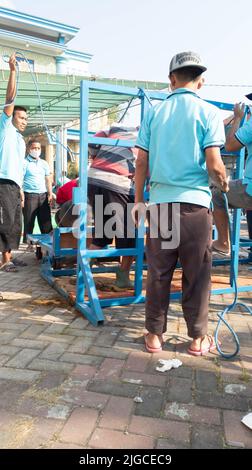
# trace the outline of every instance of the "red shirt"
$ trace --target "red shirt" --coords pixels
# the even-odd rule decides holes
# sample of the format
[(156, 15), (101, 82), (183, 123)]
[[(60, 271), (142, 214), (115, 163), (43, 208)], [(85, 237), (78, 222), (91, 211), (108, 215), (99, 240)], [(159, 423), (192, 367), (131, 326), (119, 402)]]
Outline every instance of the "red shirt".
[(56, 201), (58, 204), (62, 204), (66, 202), (67, 201), (72, 200), (72, 196), (73, 188), (78, 186), (78, 178), (77, 178), (66, 183), (58, 189), (56, 196)]

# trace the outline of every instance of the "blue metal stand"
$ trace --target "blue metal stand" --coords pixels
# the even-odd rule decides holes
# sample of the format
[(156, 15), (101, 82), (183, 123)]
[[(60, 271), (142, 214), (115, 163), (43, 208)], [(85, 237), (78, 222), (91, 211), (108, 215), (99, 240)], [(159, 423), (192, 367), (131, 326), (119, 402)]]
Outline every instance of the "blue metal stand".
[[(160, 92), (151, 92), (141, 89), (110, 85), (88, 81), (81, 81), (80, 144), (79, 188), (74, 188), (73, 197), (73, 203), (79, 205), (80, 211), (77, 232), (78, 243), (77, 254), (77, 268), (76, 307), (94, 326), (104, 323), (103, 307), (144, 302), (145, 298), (142, 293), (142, 284), (144, 265), (144, 239), (145, 229), (142, 225), (137, 231), (136, 240), (136, 247), (131, 249), (120, 249), (111, 248), (93, 251), (87, 249), (87, 198), (88, 176), (88, 143), (129, 147), (133, 147), (135, 142), (131, 141), (111, 139), (96, 137), (88, 130), (89, 106), (89, 100), (93, 90), (103, 93), (121, 94), (125, 95), (125, 99), (139, 99), (141, 106), (141, 120), (142, 120), (152, 100), (166, 100), (169, 94)], [(99, 299), (90, 265), (90, 259), (105, 257), (109, 258), (116, 256), (135, 256), (135, 281), (133, 294), (129, 297), (119, 297), (111, 299)], [(232, 273), (238, 274), (240, 237), (240, 222), (241, 210), (235, 210), (233, 220), (232, 258), (224, 261), (217, 261), (213, 264), (230, 264), (232, 259), (232, 265), (230, 281), (230, 287), (222, 289), (213, 289), (212, 294), (234, 293), (235, 287)], [(243, 175), (244, 161), (244, 151), (232, 155), (237, 158), (236, 165), (236, 173), (235, 177), (241, 179)], [(50, 262), (46, 260), (41, 274), (51, 283), (52, 281)], [(208, 101), (222, 110), (233, 111), (233, 105), (231, 104)], [(58, 244), (57, 235), (52, 250), (53, 256), (63, 255), (63, 251)], [(237, 287), (238, 292), (252, 291), (252, 285)], [(181, 292), (171, 293), (171, 299), (177, 299), (181, 297)], [(68, 250), (64, 255), (74, 254)], [(243, 247), (246, 242), (242, 241)]]

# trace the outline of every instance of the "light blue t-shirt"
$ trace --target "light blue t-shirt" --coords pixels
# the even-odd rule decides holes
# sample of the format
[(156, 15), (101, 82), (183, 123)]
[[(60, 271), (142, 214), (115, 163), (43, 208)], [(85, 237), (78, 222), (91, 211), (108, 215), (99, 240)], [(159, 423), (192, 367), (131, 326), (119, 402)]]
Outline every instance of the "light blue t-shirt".
[(208, 147), (214, 146), (219, 147), (223, 145), (225, 141), (224, 127), (220, 111), (214, 106), (201, 99), (193, 92), (185, 88), (176, 89), (163, 103), (149, 109), (140, 129), (136, 146), (149, 152), (150, 190), (150, 203), (181, 202), (196, 204), (206, 207), (210, 207), (211, 195), (209, 188), (208, 175), (204, 150)]
[(35, 193), (41, 194), (47, 192), (45, 177), (50, 175), (50, 170), (49, 166), (47, 162), (41, 159), (35, 159), (29, 155), (25, 158), (24, 165), (24, 175), (23, 188), (24, 192)]
[(252, 117), (250, 117), (250, 119), (241, 127), (236, 131), (235, 135), (241, 144), (247, 147), (248, 153), (248, 154), (245, 167), (244, 176), (244, 181), (243, 179), (244, 184), (249, 184), (249, 186), (247, 191), (251, 196), (252, 194)]
[(23, 166), (25, 155), (25, 149), (26, 149), (24, 140), (22, 136), (12, 123), (12, 116), (9, 117), (3, 112), (0, 118), (0, 178), (10, 180), (15, 182), (20, 187), (22, 186), (23, 172)]

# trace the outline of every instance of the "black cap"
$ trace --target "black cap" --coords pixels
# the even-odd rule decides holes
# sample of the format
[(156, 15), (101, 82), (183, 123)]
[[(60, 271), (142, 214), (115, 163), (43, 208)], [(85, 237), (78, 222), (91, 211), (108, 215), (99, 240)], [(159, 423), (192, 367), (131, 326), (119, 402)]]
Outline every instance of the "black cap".
[(252, 93), (248, 93), (250, 94), (245, 95), (245, 97), (252, 101)]

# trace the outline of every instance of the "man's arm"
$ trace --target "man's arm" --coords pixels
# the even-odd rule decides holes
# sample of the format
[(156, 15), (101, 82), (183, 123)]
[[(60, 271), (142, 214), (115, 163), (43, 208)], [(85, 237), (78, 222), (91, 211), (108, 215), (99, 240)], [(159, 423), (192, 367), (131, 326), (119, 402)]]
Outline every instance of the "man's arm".
[(14, 101), (16, 94), (16, 57), (14, 53), (10, 58), (9, 60), (9, 64), (10, 72), (9, 79), (7, 87), (6, 96), (6, 105), (4, 109), (5, 114), (9, 117), (12, 116), (14, 108)]
[(136, 161), (135, 180), (135, 203), (144, 202), (144, 187), (145, 183), (148, 173), (148, 156), (149, 156), (148, 152), (142, 149), (139, 149)]
[(136, 161), (135, 180), (135, 205), (132, 211), (132, 216), (135, 222), (138, 223), (141, 217), (141, 216), (145, 216), (144, 193), (144, 188), (146, 179), (148, 175), (148, 165), (149, 153), (143, 149), (139, 149)]
[(225, 166), (221, 158), (220, 151), (219, 147), (210, 147), (205, 149), (206, 163), (209, 176), (213, 182), (221, 191), (226, 192), (229, 190), (228, 185), (228, 181)]
[(51, 175), (49, 176), (45, 176), (46, 186), (47, 187), (48, 199), (49, 204), (51, 204), (53, 200), (52, 185), (52, 179)]
[(240, 124), (242, 119), (244, 115), (245, 105), (236, 104), (234, 108), (234, 119), (230, 130), (227, 136), (225, 147), (226, 151), (237, 151), (241, 149), (244, 145), (235, 137), (235, 134), (240, 127)]

